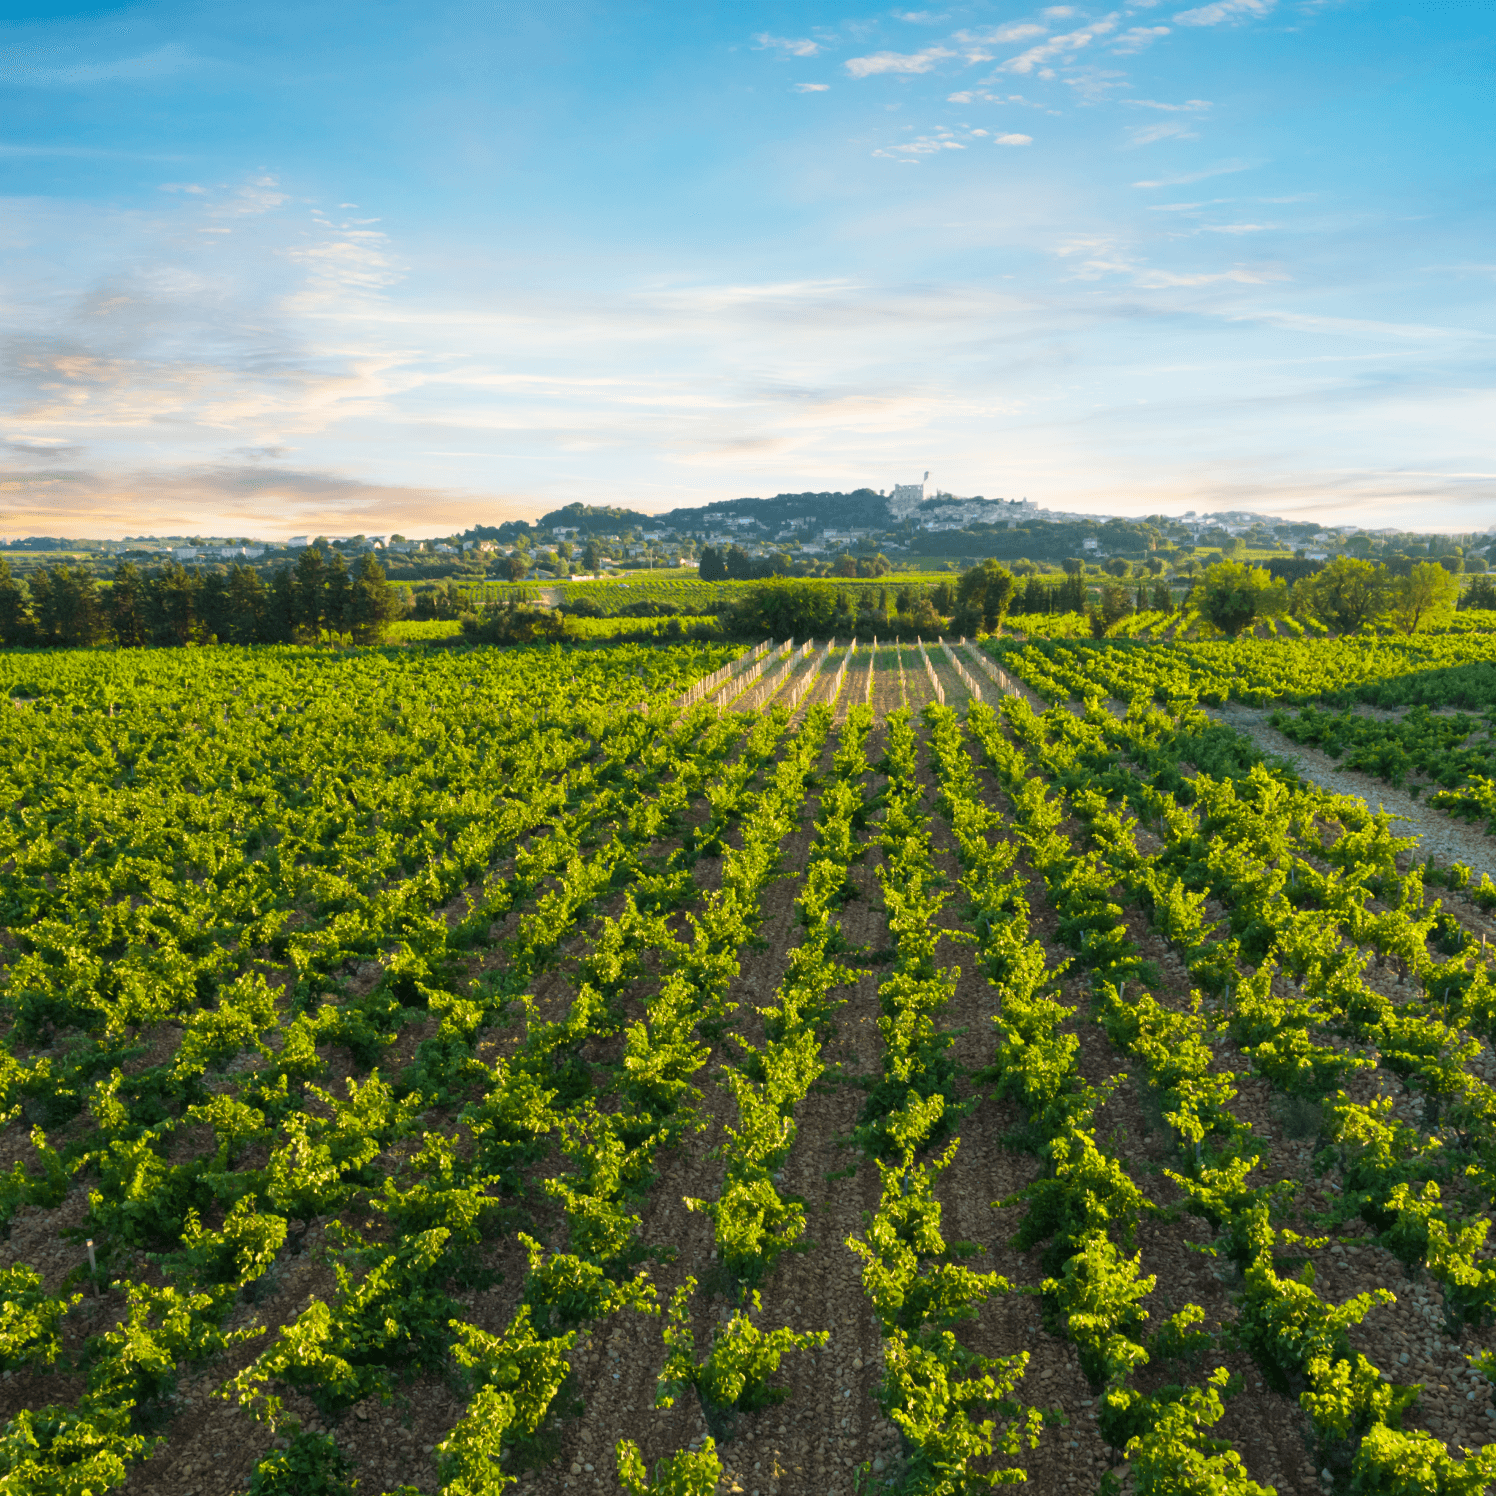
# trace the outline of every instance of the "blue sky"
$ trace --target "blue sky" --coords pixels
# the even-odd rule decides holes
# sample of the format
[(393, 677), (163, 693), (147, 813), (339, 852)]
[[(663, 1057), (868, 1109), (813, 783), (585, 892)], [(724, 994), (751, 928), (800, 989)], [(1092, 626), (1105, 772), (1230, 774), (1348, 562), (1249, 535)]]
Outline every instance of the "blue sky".
[(436, 532), (583, 500), (658, 509), (740, 495), (930, 480), (947, 489), (1117, 514), (1239, 507), (1330, 520), (1465, 530), (1496, 523), (1496, 357), (1495, 8), (1481, 0), (1225, 0), (1041, 7), (983, 3), (852, 12), (817, 4), (690, 3), (144, 5), (98, 10), (13, 0), (0, 24), (0, 534)]

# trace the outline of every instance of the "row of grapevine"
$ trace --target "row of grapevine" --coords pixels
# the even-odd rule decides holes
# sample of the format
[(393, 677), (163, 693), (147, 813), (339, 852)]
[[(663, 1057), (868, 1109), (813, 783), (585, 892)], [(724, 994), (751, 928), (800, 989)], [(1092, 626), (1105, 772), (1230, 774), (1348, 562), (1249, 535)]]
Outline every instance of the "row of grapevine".
[[(572, 1013), (562, 1024), (531, 1024), (528, 1069), (500, 1066), (475, 1117), (476, 1158), (509, 1166), (531, 1153), (537, 1135), (558, 1135), (572, 1170), (543, 1181), (543, 1192), (563, 1208), (571, 1251), (549, 1253), (528, 1237), (530, 1265), (524, 1303), (504, 1339), (534, 1346), (552, 1369), (545, 1398), (531, 1397), (535, 1419), (565, 1373), (564, 1358), (580, 1326), (626, 1307), (656, 1313), (648, 1280), (628, 1267), (640, 1252), (638, 1220), (625, 1203), (630, 1186), (661, 1146), (669, 1146), (691, 1125), (695, 1094), (690, 1079), (706, 1058), (693, 1032), (702, 1019), (727, 1012), (725, 993), (740, 945), (751, 931), (759, 890), (771, 869), (776, 823), (756, 806), (745, 823), (744, 849), (725, 853), (722, 883), (699, 914), (685, 910), (694, 938), (679, 942), (659, 914), (643, 915), (631, 890), (621, 916), (607, 922), (583, 968)], [(626, 1028), (630, 1065), (617, 1084), (623, 1110), (599, 1112), (591, 1099), (554, 1111), (540, 1089), (555, 1073), (554, 1059), (587, 1038), (619, 1031), (624, 1022), (617, 1000), (645, 967), (646, 957), (660, 964), (664, 980), (645, 1004), (645, 1019)], [(321, 1388), (333, 1379), (339, 1344), (358, 1337), (365, 1305), (391, 1320), (388, 1294), (369, 1303), (365, 1289), (360, 1300), (339, 1302), (303, 1330), (304, 1316), (226, 1390), (273, 1414), (273, 1402), (262, 1393), (265, 1382), (306, 1377)], [(495, 1466), (503, 1441), (481, 1392), (440, 1451), (450, 1493), (489, 1488), (475, 1482), (499, 1479)], [(761, 724), (760, 743), (749, 755), (761, 763), (787, 717), (781, 711)], [(470, 1342), (481, 1333), (466, 1325), (457, 1331)], [(743, 805), (748, 783), (739, 779), (737, 802)]]
[(786, 695), (785, 703), (791, 711), (797, 709), (804, 697), (818, 682), (827, 661), (833, 642), (829, 640), (807, 670), (801, 673)]
[[(797, 906), (806, 934), (790, 954), (788, 972), (763, 1013), (767, 1041), (761, 1050), (737, 1033), (731, 1041), (743, 1058), (724, 1070), (724, 1082), (735, 1102), (739, 1125), (726, 1128), (726, 1172), (721, 1194), (713, 1201), (688, 1199), (685, 1204), (712, 1217), (718, 1263), (735, 1287), (739, 1309), (716, 1334), (706, 1358), (698, 1364), (686, 1324), (690, 1288), (675, 1303), (665, 1341), (671, 1353), (660, 1379), (658, 1404), (667, 1405), (689, 1387), (695, 1391), (713, 1434), (731, 1435), (740, 1412), (756, 1406), (783, 1352), (825, 1344), (825, 1332), (758, 1331), (745, 1307), (760, 1311), (759, 1290), (781, 1254), (798, 1244), (806, 1226), (804, 1204), (779, 1195), (780, 1170), (795, 1140), (794, 1111), (823, 1071), (819, 1032), (839, 1003), (833, 996), (847, 976), (832, 956), (840, 928), (834, 912), (843, 894), (849, 865), (860, 853), (856, 831), (862, 815), (861, 780), (867, 768), (863, 746), (872, 723), (869, 712), (855, 710), (833, 758), (833, 776), (821, 797), (821, 814)], [(711, 1441), (701, 1452), (680, 1451), (667, 1465), (670, 1478), (700, 1478), (703, 1489), (720, 1473)], [(635, 1443), (621, 1439), (616, 1452), (621, 1476), (631, 1490), (629, 1475), (643, 1469)], [(825, 705), (811, 708), (823, 736), (830, 719)], [(798, 810), (799, 799), (784, 804), (785, 811)]]
[(810, 653), (813, 647), (813, 641), (808, 640), (796, 651), (791, 640), (782, 648), (783, 664), (770, 676), (764, 677), (757, 686), (743, 694), (734, 704), (734, 710), (749, 712), (758, 711), (779, 689), (794, 670), (796, 663)]
[(953, 1327), (974, 1316), (987, 1297), (1012, 1291), (1009, 1283), (994, 1273), (978, 1274), (955, 1260), (940, 1231), (942, 1210), (933, 1188), (956, 1154), (960, 1139), (951, 1139), (939, 1158), (921, 1164), (918, 1155), (943, 1138), (975, 1102), (956, 1100), (952, 1033), (938, 1025), (960, 971), (935, 965), (942, 932), (936, 921), (945, 896), (932, 890), (937, 877), (917, 773), (917, 740), (906, 712), (888, 717), (884, 769), (888, 777), (882, 833), (885, 862), (877, 870), (894, 942), (894, 971), (878, 989), (884, 1050), (882, 1079), (873, 1085), (854, 1136), (878, 1164), (882, 1194), (863, 1238), (846, 1243), (863, 1260), (863, 1288), (882, 1329), (884, 1369), (877, 1396), (884, 1412), (900, 1429), (908, 1463), (904, 1489), (916, 1492), (968, 1489), (1022, 1476), (1008, 1466), (980, 1476), (971, 1463), (1037, 1446), (1043, 1417), (1013, 1397), (1028, 1364), (1028, 1352), (986, 1358), (961, 1345)]
[(685, 711), (714, 692), (733, 675), (745, 669), (768, 650), (769, 644), (765, 641), (740, 655), (736, 660), (730, 661), (697, 681), (676, 699), (675, 706), (677, 711)]
[[(1374, 774), (1400, 788), (1414, 772), (1449, 790), (1476, 776), (1489, 777), (1496, 768), (1496, 741), (1489, 736), (1491, 718), (1482, 722), (1462, 713), (1434, 715), (1425, 705), (1415, 705), (1396, 721), (1377, 720), (1349, 711), (1332, 713), (1305, 706), (1296, 713), (1275, 711), (1268, 721), (1292, 741), (1313, 745), (1351, 768)], [(1472, 736), (1483, 725), (1487, 731), (1472, 741)]]
[(1124, 640), (1032, 639), (1022, 644), (992, 640), (986, 648), (1042, 696), (1055, 692), (1054, 700), (1103, 694), (1124, 701), (1140, 696), (1159, 701), (1200, 701), (1219, 706), (1229, 699), (1260, 706), (1281, 702), (1306, 703), (1322, 698), (1367, 700), (1382, 705), (1424, 704), (1486, 709), (1496, 705), (1496, 674), (1489, 635), (1482, 632), (1388, 638), (1291, 639), (1145, 642)]
[[(1368, 1061), (1309, 1039), (1312, 1024), (1336, 1024), (1434, 1097), (1489, 1091), (1461, 1068), (1471, 1053), (1432, 1011), (1397, 1010), (1360, 982), (1354, 945), (1326, 963), (1347, 917), (1351, 936), (1397, 950), (1426, 980), (1447, 984), (1460, 977), (1479, 993), (1489, 986), (1484, 970), (1431, 962), (1422, 943), (1438, 917), (1409, 918), (1409, 896), (1422, 890), (1405, 884), (1400, 906), (1358, 925), (1355, 901), (1333, 900), (1327, 913), (1281, 903), (1288, 920), (1264, 929), (1274, 879), (1268, 865), (1242, 861), (1253, 847), (1283, 856), (1284, 830), (1314, 822), (1270, 795), (1268, 814), (1237, 799), (1226, 784), (1207, 839), (1176, 804), (1141, 784), (1137, 791), (1193, 854), (1228, 872), (1229, 884), (1212, 888), (1269, 948), (1254, 977), (1235, 977), (1228, 1028), (1261, 1073), (1290, 1092), (1333, 1100), (1331, 1136), (1360, 1159), (1357, 1196), (1345, 1202), (1345, 1219), (1371, 1206), (1404, 1256), (1461, 1288), (1448, 1295), (1460, 1317), (1470, 1312), (1459, 1293), (1481, 1277), (1473, 1250), (1484, 1237), (1484, 1223), (1453, 1242), (1432, 1183), (1414, 1200), (1406, 1179), (1410, 1138), (1387, 1126), (1385, 1105), (1357, 1106), (1335, 1087), (1340, 1076)], [(1203, 1215), (1218, 1225), (1222, 1253), (1235, 1257), (1247, 1275), (1238, 1337), (1277, 1386), (1298, 1377), (1309, 1383), (1301, 1401), (1320, 1432), (1322, 1457), (1360, 1482), (1358, 1489), (1394, 1489), (1381, 1483), (1426, 1465), (1434, 1482), (1406, 1490), (1445, 1489), (1444, 1481), (1482, 1483), (1496, 1474), (1496, 1449), (1457, 1461), (1426, 1433), (1402, 1434), (1396, 1423), (1418, 1391), (1389, 1385), (1345, 1340), (1346, 1329), (1391, 1295), (1380, 1289), (1332, 1309), (1317, 1299), (1309, 1282), (1281, 1278), (1273, 1268), (1274, 1246), (1300, 1240), (1271, 1226), (1270, 1205), (1286, 1206), (1286, 1186), (1264, 1196), (1245, 1182), (1259, 1155), (1250, 1152), (1250, 1130), (1230, 1115), (1230, 1076), (1212, 1073), (1199, 1006), (1190, 1014), (1169, 1013), (1147, 995), (1127, 1003), (1124, 984), (1110, 979), (1099, 987), (1099, 1008), (1110, 1034), (1142, 1062), (1170, 1108), (1168, 1115), (1183, 1148), (1186, 1173), (1173, 1176)], [(1211, 942), (1199, 916), (1205, 893), (1192, 893), (1169, 867), (1169, 851), (1145, 859), (1100, 792), (1078, 787), (1094, 781), (1104, 756), (1095, 752), (1076, 772), (1073, 804), (1095, 837), (1106, 871), (1127, 886), (1184, 954), (1192, 976), (1217, 990), (1229, 981), (1238, 942)], [(1062, 770), (1088, 727), (1061, 713), (1050, 719), (1062, 741), (1041, 740), (1026, 709), (1016, 704), (1009, 717), (1038, 760)], [(1286, 960), (1305, 983), (1304, 998), (1286, 1002), (1270, 995), (1275, 958)], [(1385, 834), (1374, 822), (1340, 854), (1362, 875), (1369, 866), (1357, 860)], [(1323, 897), (1332, 887), (1303, 859), (1288, 859), (1294, 875)], [(1479, 1292), (1468, 1301), (1482, 1314)], [(1420, 1053), (1408, 1053), (1415, 1032)]]
[(762, 676), (765, 671), (782, 655), (788, 654), (794, 643), (791, 639), (776, 647), (771, 640), (755, 652), (756, 656), (748, 667), (733, 678), (733, 691), (723, 694), (727, 701), (739, 695)]
[(839, 698), (853, 654), (856, 648), (856, 640), (854, 636), (848, 647), (832, 680), (827, 699), (829, 703), (836, 703)]
[(966, 668), (962, 660), (955, 655), (946, 641), (941, 639), (941, 647), (948, 662), (956, 672), (972, 699), (980, 701), (982, 697), (981, 687)]
[[(290, 1018), (275, 1050), (265, 1042), (281, 1023), (274, 1001), (256, 972), (219, 982), (216, 1004), (193, 1014), (191, 1001), (174, 1011), (188, 1020), (183, 1045), (166, 1065), (124, 1078), (118, 1067), (109, 1075), (110, 1043), (117, 1049), (144, 1015), (116, 1003), (100, 1010), (98, 1029), (37, 996), (36, 1022), (83, 1021), (86, 1049), (79, 1064), (107, 1076), (93, 1087), (88, 1102), (96, 1127), (74, 1137), (64, 1154), (53, 1153), (39, 1128), (33, 1136), (41, 1177), (18, 1165), (6, 1179), (7, 1205), (57, 1204), (71, 1174), (88, 1170), (99, 1178), (85, 1227), (97, 1239), (102, 1272), (118, 1274), (138, 1246), (174, 1248), (182, 1285), (164, 1290), (126, 1281), (130, 1323), (98, 1357), (93, 1389), (71, 1409), (40, 1410), (12, 1426), (5, 1441), (12, 1470), (46, 1480), (46, 1471), (74, 1465), (78, 1449), (90, 1446), (89, 1469), (115, 1470), (146, 1447), (129, 1406), (150, 1417), (177, 1371), (228, 1344), (215, 1327), (238, 1292), (262, 1274), (287, 1237), (288, 1221), (306, 1222), (337, 1204), (377, 1152), (407, 1133), (422, 1097), (403, 1101), (375, 1075), (343, 1099), (326, 1094), (332, 1121), (311, 1124), (295, 1105), (321, 1067), (314, 1046), (336, 1038), (378, 1053), (378, 1024), (400, 1012), (396, 993), (425, 991), (431, 1009), (445, 1015), (436, 1048), (475, 1026), (474, 1003), (440, 991), (440, 958), (412, 964), (413, 952), (387, 975), (385, 990), (351, 1010), (328, 1002)], [(580, 798), (570, 816), (571, 836), (544, 838), (502, 886), (488, 885), (475, 911), (483, 926), (559, 866), (573, 869), (582, 888), (553, 901), (551, 916), (570, 924), (588, 895), (609, 882), (618, 862), (616, 837), (603, 851), (602, 879), (575, 864), (576, 839), (601, 817), (624, 813), (612, 785)], [(404, 1299), (439, 1268), (451, 1230), (444, 1224), (372, 1268), (363, 1291), (373, 1313), (390, 1294)], [(29, 1061), (11, 1053), (6, 1076), (12, 1098), (56, 1109), (61, 1099), (51, 1055)], [(218, 1152), (168, 1163), (175, 1125), (161, 1120), (163, 1105), (168, 1118), (180, 1108), (182, 1126), (208, 1126)], [(206, 1080), (247, 1047), (265, 1060), (232, 1103)], [(634, 792), (626, 821), (644, 831), (649, 782), (674, 761), (669, 753), (624, 774)], [(697, 740), (707, 760), (736, 736), (692, 722), (682, 729), (674, 752)], [(621, 723), (627, 745), (613, 762), (620, 772), (659, 729), (651, 722)], [(438, 878), (413, 881), (411, 911), (447, 896)], [(9, 999), (35, 989), (43, 966), (10, 972)], [(271, 1144), (267, 1164), (257, 1171), (233, 1166), (245, 1148)], [(197, 1219), (220, 1200), (230, 1208), (222, 1230), (204, 1231)], [(316, 960), (302, 968), (325, 982), (335, 968)], [(539, 820), (555, 817), (559, 803), (540, 795)], [(454, 870), (469, 879), (476, 854), (469, 851)], [(671, 781), (665, 796), (689, 791), (690, 777)], [(459, 925), (449, 945), (454, 953), (470, 935)], [(538, 773), (553, 773), (556, 760), (541, 755)], [(343, 918), (338, 940), (359, 940)], [(423, 958), (437, 955), (428, 935), (421, 944)], [(536, 928), (520, 937), (535, 949)]]
[[(1044, 1261), (1055, 1273), (1043, 1283), (1047, 1321), (1075, 1341), (1086, 1373), (1102, 1392), (1100, 1431), (1127, 1458), (1139, 1496), (1206, 1489), (1232, 1496), (1266, 1496), (1245, 1477), (1239, 1454), (1205, 1432), (1223, 1416), (1220, 1394), (1229, 1384), (1222, 1368), (1197, 1387), (1175, 1386), (1149, 1397), (1128, 1384), (1143, 1365), (1191, 1358), (1210, 1340), (1191, 1328), (1205, 1317), (1197, 1305), (1187, 1304), (1147, 1338), (1142, 1331), (1149, 1314), (1141, 1305), (1157, 1283), (1140, 1272), (1141, 1254), (1125, 1255), (1141, 1215), (1156, 1208), (1095, 1136), (1095, 1114), (1105, 1095), (1081, 1082), (1077, 1068), (1078, 1039), (1064, 1029), (1074, 1011), (1044, 992), (1064, 971), (1045, 972), (1042, 948), (1025, 940), (1027, 907), (1020, 891), (998, 881), (1012, 861), (1011, 847), (987, 847), (983, 824), (993, 818), (981, 803), (953, 719), (936, 724), (946, 738), (944, 789), (981, 909), (992, 908), (981, 950), (1003, 1002), (997, 1018), (999, 1092), (1021, 1102), (1034, 1140), (1051, 1158), (1051, 1172), (1023, 1193), (1029, 1208), (1014, 1244), (1028, 1247), (1048, 1242)], [(1012, 799), (1016, 833), (1054, 898), (1066, 933), (1096, 990), (1104, 990), (1137, 968), (1135, 951), (1115, 923), (1118, 912), (1086, 861), (1074, 857), (1059, 827), (1063, 812), (1000, 732), (992, 709), (978, 704), (968, 716), (989, 765)]]
[(945, 697), (944, 689), (937, 676), (921, 639), (917, 638), (916, 642), (931, 690), (937, 702), (943, 705)]
[(990, 655), (963, 637), (960, 642), (962, 647), (982, 671), (1005, 693), (1012, 693), (1015, 688), (1005, 671), (995, 664)]

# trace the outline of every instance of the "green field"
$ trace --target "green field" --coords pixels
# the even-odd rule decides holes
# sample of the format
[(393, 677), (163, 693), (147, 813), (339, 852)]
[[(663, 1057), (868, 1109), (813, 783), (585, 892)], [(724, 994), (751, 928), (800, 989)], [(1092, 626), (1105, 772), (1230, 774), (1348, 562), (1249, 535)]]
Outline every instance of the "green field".
[[(973, 641), (607, 643), (612, 633), (676, 620), (603, 617), (576, 646), (454, 648), (455, 621), (399, 622), (387, 648), (1, 650), (3, 1128), (0, 1490), (61, 1496), (120, 1490), (199, 1496), (492, 1496), (500, 1490), (950, 1496), (1021, 1477), (1037, 1492), (1475, 1494), (1496, 1481), (1496, 1264), (1485, 1240), (1496, 1203), (1496, 883), (1356, 797), (1318, 787), (1220, 718), (1241, 709), (1380, 786), (1426, 788), (1429, 820), (1484, 843), (1496, 825), (1496, 633), (1471, 626), (1408, 636), (1203, 638), (1160, 613), (1107, 640), (1039, 628)], [(683, 598), (699, 581), (591, 584)]]

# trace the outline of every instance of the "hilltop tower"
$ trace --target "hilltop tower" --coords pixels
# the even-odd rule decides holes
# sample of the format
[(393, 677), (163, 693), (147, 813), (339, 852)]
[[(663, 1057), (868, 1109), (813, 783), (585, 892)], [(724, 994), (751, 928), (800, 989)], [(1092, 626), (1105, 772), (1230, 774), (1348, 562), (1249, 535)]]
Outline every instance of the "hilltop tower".
[(888, 513), (895, 519), (903, 519), (912, 514), (924, 500), (929, 474), (926, 470), (923, 480), (916, 484), (901, 484), (894, 487), (887, 501)]

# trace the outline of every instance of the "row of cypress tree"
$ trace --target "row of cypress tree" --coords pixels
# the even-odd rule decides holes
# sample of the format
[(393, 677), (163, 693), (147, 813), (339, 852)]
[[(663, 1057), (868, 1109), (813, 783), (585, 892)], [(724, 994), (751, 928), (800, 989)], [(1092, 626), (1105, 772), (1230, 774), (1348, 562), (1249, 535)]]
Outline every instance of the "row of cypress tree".
[(85, 647), (112, 642), (123, 646), (204, 644), (317, 643), (332, 637), (363, 645), (381, 642), (400, 602), (373, 554), (360, 556), (351, 571), (341, 553), (309, 547), (293, 566), (282, 566), (266, 580), (248, 566), (202, 572), (173, 563), (145, 572), (131, 562), (120, 562), (106, 588), (87, 570), (60, 564), (37, 572), (24, 583), (12, 575), (8, 560), (0, 558), (0, 645)]

